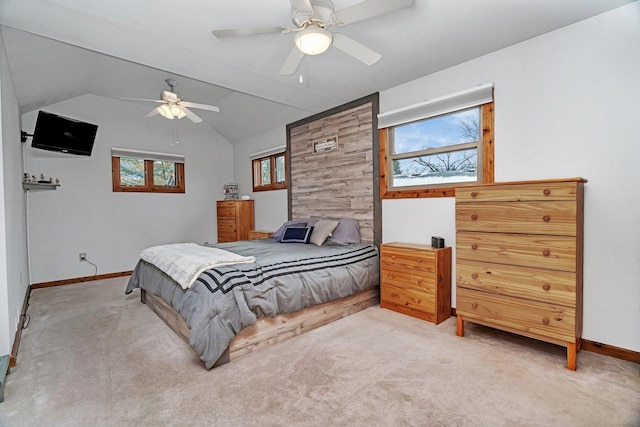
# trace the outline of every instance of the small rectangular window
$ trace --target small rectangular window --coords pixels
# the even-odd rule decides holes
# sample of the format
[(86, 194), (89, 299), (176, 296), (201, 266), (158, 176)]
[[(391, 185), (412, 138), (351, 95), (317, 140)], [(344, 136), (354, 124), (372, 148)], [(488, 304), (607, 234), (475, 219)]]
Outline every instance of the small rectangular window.
[(153, 160), (140, 157), (112, 155), (112, 180), (114, 192), (147, 192), (170, 193), (185, 193), (184, 168), (184, 163), (161, 160)]
[(286, 156), (284, 152), (257, 159), (252, 160), (253, 182), (253, 191), (264, 191), (282, 189), (287, 189), (285, 164)]

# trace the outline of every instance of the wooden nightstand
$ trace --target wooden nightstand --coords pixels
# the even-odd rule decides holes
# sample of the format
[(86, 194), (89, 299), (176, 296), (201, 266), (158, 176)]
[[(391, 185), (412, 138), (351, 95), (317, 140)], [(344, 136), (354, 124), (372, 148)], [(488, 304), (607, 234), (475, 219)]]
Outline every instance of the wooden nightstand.
[(451, 247), (438, 249), (427, 245), (394, 242), (381, 245), (381, 302), (379, 306), (438, 324), (450, 317), (451, 313)]
[(250, 230), (248, 233), (248, 240), (254, 240), (261, 239), (270, 238), (273, 233), (272, 231), (258, 230)]

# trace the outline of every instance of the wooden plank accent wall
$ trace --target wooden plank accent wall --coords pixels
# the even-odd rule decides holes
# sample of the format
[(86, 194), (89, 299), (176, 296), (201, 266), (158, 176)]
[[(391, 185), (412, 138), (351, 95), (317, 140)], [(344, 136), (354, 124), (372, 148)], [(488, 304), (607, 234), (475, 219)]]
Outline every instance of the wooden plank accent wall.
[[(359, 222), (362, 242), (379, 243), (379, 239), (374, 212), (379, 201), (377, 167), (377, 150), (374, 152), (374, 137), (377, 143), (377, 132), (374, 133), (374, 118), (377, 113), (377, 98), (349, 108), (302, 123), (297, 123), (288, 128), (290, 218), (356, 218)], [(313, 149), (314, 142), (324, 141), (338, 136), (338, 149), (314, 154)]]

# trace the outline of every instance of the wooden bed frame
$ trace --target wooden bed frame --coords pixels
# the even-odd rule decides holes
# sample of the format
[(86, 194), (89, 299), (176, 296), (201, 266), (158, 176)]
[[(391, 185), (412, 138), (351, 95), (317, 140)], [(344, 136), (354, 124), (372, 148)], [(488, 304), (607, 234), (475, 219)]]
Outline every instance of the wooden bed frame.
[[(375, 305), (379, 303), (379, 288), (377, 287), (347, 297), (307, 308), (291, 314), (282, 314), (275, 317), (262, 317), (255, 324), (244, 329), (233, 339), (227, 349), (214, 365), (214, 367), (227, 363), (242, 356), (312, 330)], [(146, 304), (159, 317), (182, 339), (189, 345), (190, 331), (185, 321), (174, 308), (160, 298), (141, 289), (141, 302)]]

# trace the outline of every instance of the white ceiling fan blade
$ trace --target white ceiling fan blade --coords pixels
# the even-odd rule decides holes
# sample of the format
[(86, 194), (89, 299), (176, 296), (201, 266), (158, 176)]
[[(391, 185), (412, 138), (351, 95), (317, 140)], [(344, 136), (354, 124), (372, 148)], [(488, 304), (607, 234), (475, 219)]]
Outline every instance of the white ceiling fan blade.
[(160, 100), (145, 99), (133, 98), (120, 98), (121, 100), (140, 101), (153, 102), (160, 103), (164, 103), (164, 101)]
[(154, 108), (153, 110), (148, 113), (145, 117), (152, 117), (158, 114), (159, 114), (158, 108)]
[(415, 0), (366, 0), (362, 2), (335, 12), (332, 16), (332, 21), (334, 25), (343, 25), (363, 20), (413, 6)]
[(367, 65), (371, 66), (378, 62), (383, 56), (349, 37), (348, 37), (338, 33), (333, 33), (333, 46), (337, 48)]
[(202, 119), (194, 113), (187, 108), (181, 105), (177, 105), (185, 114), (191, 121), (195, 123), (199, 123), (202, 122)]
[(220, 108), (216, 106), (209, 105), (190, 102), (182, 101), (180, 103), (181, 106), (192, 108), (200, 109), (209, 111), (220, 112)]
[(310, 1), (308, 0), (290, 0), (293, 9), (299, 12), (300, 14), (307, 15), (311, 16), (313, 13), (313, 9)]
[(280, 71), (279, 75), (291, 75), (295, 73), (302, 62), (304, 58), (305, 54), (298, 49), (295, 45), (294, 47), (285, 61)]
[(289, 27), (283, 26), (274, 26), (272, 27), (265, 27), (245, 28), (231, 29), (213, 30), (212, 32), (215, 37), (220, 38), (230, 37), (237, 36), (247, 36), (263, 34), (282, 33), (288, 32), (290, 31)]

